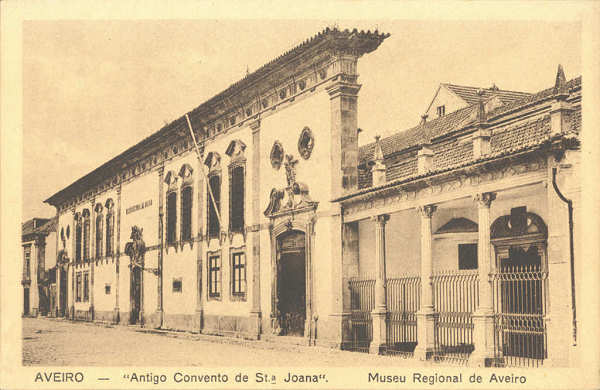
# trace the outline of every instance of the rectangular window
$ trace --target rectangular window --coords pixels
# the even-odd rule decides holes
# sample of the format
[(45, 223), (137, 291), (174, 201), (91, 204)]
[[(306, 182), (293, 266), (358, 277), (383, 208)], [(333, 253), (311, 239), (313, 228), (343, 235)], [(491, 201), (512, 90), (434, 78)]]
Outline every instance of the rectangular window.
[(242, 232), (244, 228), (244, 177), (245, 175), (243, 166), (234, 166), (230, 172), (230, 231), (235, 232)]
[(209, 268), (209, 281), (208, 279), (209, 287), (209, 298), (220, 298), (221, 292), (221, 260), (220, 255), (210, 255), (208, 264)]
[(173, 281), (172, 288), (174, 293), (181, 293), (182, 291), (182, 279), (180, 278), (175, 278), (177, 279), (173, 279)]
[(445, 115), (445, 105), (442, 105), (437, 107), (437, 113), (438, 117), (440, 117), (444, 115)]
[(83, 301), (85, 302), (89, 301), (89, 273), (87, 272), (86, 271), (83, 275)]
[(219, 175), (214, 175), (209, 178), (209, 185), (211, 190), (214, 197), (214, 205), (209, 191), (207, 195), (208, 209), (208, 232), (209, 238), (219, 238), (220, 231), (220, 227), (219, 220), (217, 216), (217, 212), (221, 213), (220, 212), (220, 195), (221, 179)]
[(76, 276), (76, 300), (77, 302), (81, 302), (82, 298), (82, 277), (81, 273), (77, 273)]
[(32, 248), (28, 247), (24, 249), (24, 260), (25, 258), (24, 267), (24, 279), (29, 281), (31, 273), (30, 267), (31, 267), (30, 263), (31, 259), (31, 249)]
[(478, 268), (477, 249), (477, 244), (459, 244), (458, 246), (459, 270), (465, 270), (476, 269)]
[(172, 244), (176, 242), (176, 232), (177, 214), (176, 209), (177, 195), (174, 191), (167, 194), (167, 217), (166, 236), (168, 244)]
[(191, 240), (192, 236), (191, 228), (192, 218), (192, 186), (187, 186), (182, 189), (181, 195), (181, 210), (182, 214), (181, 219), (181, 241), (187, 241)]
[(111, 293), (111, 285), (109, 284), (105, 284), (105, 293), (106, 295), (110, 295)]
[(232, 297), (245, 298), (246, 290), (246, 261), (244, 252), (241, 252), (232, 254), (231, 269), (232, 274), (231, 279), (231, 287)]

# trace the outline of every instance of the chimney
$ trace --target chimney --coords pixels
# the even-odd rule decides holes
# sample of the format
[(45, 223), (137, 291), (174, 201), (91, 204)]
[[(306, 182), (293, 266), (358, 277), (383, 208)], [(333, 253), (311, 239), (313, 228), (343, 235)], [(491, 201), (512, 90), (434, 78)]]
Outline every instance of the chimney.
[(372, 165), (372, 180), (373, 186), (377, 186), (386, 182), (386, 169), (384, 163), (384, 157), (382, 149), (380, 140), (380, 136), (375, 136), (375, 147)]
[(572, 110), (571, 105), (566, 100), (569, 95), (566, 85), (566, 79), (562, 65), (559, 64), (555, 81), (554, 92), (554, 101), (552, 104), (550, 112), (551, 128), (551, 136), (553, 136), (564, 133), (569, 129), (569, 114)]
[(431, 148), (431, 144), (429, 141), (428, 143), (422, 144), (420, 149), (418, 152), (418, 162), (417, 160), (418, 168), (418, 174), (425, 174), (433, 168), (433, 151)]
[(421, 120), (420, 125), (424, 125), (427, 121), (428, 116), (427, 114), (423, 114), (421, 117)]
[(480, 89), (478, 92), (479, 98), (477, 110), (476, 124), (477, 128), (473, 135), (473, 158), (478, 159), (486, 155), (490, 154), (491, 150), (490, 140), (491, 136), (491, 132), (488, 128), (487, 117), (483, 96), (484, 96), (484, 91)]

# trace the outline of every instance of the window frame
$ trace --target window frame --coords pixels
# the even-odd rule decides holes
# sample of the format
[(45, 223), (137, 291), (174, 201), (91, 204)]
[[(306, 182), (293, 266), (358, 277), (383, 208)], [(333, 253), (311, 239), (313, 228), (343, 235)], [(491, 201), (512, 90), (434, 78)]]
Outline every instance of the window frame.
[[(178, 278), (173, 278), (172, 283), (172, 293), (175, 294), (181, 294), (183, 293), (182, 278), (180, 277)], [(177, 291), (176, 287), (176, 283), (179, 283), (179, 288)]]
[(90, 284), (89, 271), (85, 271), (84, 273), (83, 271), (83, 302), (89, 302), (90, 296)]
[[(247, 295), (247, 259), (245, 247), (241, 247), (239, 248), (232, 248), (230, 251), (230, 287), (229, 289), (231, 300), (238, 301), (246, 301)], [(235, 261), (236, 257), (244, 259), (237, 265)], [(236, 280), (236, 272), (239, 268), (239, 274), (238, 272), (239, 279)], [(240, 290), (236, 292), (236, 282), (239, 281), (237, 284)]]
[[(166, 209), (165, 240), (167, 246), (176, 246), (177, 244), (177, 191), (173, 189), (169, 189), (166, 193)], [(174, 210), (171, 210), (169, 204), (169, 199), (172, 195), (174, 198), (174, 202), (173, 206)], [(172, 224), (171, 223), (170, 218), (174, 218)]]
[(95, 227), (95, 259), (103, 259), (103, 253), (104, 245), (103, 241), (104, 233), (104, 216), (101, 212), (96, 216)]
[[(221, 215), (221, 209), (222, 211), (221, 202), (222, 176), (220, 171), (214, 171), (208, 175), (206, 195), (207, 203), (207, 239), (220, 239), (221, 231), (222, 227), (219, 219), (216, 214)], [(213, 203), (211, 199), (209, 188), (211, 188), (213, 196), (215, 192), (213, 187), (212, 189), (211, 181), (215, 178), (219, 179), (218, 188), (218, 196), (215, 196), (216, 210), (217, 211), (214, 216), (217, 229), (214, 232), (211, 226), (211, 211), (213, 207)]]
[[(192, 182), (190, 182), (183, 185), (180, 191), (180, 241), (182, 244), (186, 242), (192, 242), (193, 240), (192, 224), (193, 214), (193, 198), (194, 194)], [(184, 206), (184, 192), (189, 189), (190, 194), (189, 197), (189, 206), (187, 209), (189, 217), (188, 226), (185, 226), (186, 220), (184, 217), (186, 212), (186, 208)], [(188, 237), (183, 237), (186, 230), (189, 235)]]
[(83, 229), (82, 224), (81, 217), (78, 213), (75, 217), (75, 263), (81, 263), (83, 258)]
[[(233, 161), (229, 166), (229, 233), (244, 233), (245, 229), (245, 215), (246, 209), (245, 205), (246, 197), (246, 167), (245, 160)], [(241, 200), (238, 207), (241, 207), (240, 214), (241, 226), (234, 226), (234, 219), (235, 215), (234, 211), (239, 211), (235, 209), (233, 196), (234, 190), (234, 184), (233, 177), (235, 169), (241, 169), (242, 174), (241, 183), (242, 188), (241, 191)]]
[[(207, 252), (207, 300), (222, 301), (222, 276), (223, 275), (222, 268), (222, 261), (221, 250), (216, 250), (218, 251)], [(213, 267), (212, 260), (216, 258), (218, 263)], [(214, 284), (215, 291), (212, 290)], [(214, 281), (216, 275), (216, 282), (214, 283)]]
[(77, 272), (76, 275), (76, 289), (75, 294), (76, 292), (75, 302), (81, 302), (82, 300), (82, 291), (83, 293), (82, 286), (82, 272)]
[(83, 212), (83, 227), (82, 231), (83, 239), (83, 261), (86, 262), (90, 260), (90, 232), (91, 228), (90, 223), (90, 215), (89, 210), (85, 209)]
[(440, 105), (436, 107), (438, 117), (441, 117), (445, 115), (445, 105)]
[(112, 287), (111, 289), (111, 284), (109, 283), (105, 283), (105, 295), (111, 295)]
[(107, 257), (114, 256), (114, 248), (113, 244), (114, 230), (114, 214), (112, 210), (113, 209), (109, 209), (106, 216), (106, 235), (105, 252)]

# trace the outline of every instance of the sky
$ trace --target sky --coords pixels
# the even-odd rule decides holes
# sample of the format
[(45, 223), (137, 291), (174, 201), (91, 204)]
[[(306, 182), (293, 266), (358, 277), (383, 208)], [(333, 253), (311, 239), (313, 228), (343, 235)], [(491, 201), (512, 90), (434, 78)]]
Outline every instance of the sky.
[(218, 93), (254, 70), (327, 27), (374, 29), (391, 34), (377, 50), (360, 58), (358, 66), (359, 77), (358, 124), (363, 130), (358, 143), (370, 143), (375, 135), (386, 136), (417, 124), (441, 82), (481, 87), (496, 85), (502, 89), (533, 92), (553, 86), (558, 64), (562, 64), (568, 80), (581, 74), (581, 25), (575, 22), (521, 21), (398, 21), (272, 20), (175, 20), (87, 21), (27, 21), (23, 23), (23, 220), (35, 217), (53, 217), (57, 211), (42, 202), (49, 197), (105, 162)]

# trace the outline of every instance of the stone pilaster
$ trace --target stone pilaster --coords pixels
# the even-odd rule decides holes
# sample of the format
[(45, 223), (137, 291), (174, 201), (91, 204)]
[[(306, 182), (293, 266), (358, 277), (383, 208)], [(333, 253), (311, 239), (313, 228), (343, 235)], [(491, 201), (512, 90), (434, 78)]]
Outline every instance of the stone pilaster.
[(382, 214), (372, 218), (375, 223), (375, 259), (376, 269), (375, 292), (375, 306), (372, 312), (373, 330), (373, 338), (369, 350), (370, 353), (384, 353), (387, 346), (387, 322), (388, 318), (386, 296), (386, 272), (385, 249), (385, 225), (389, 218), (388, 214)]
[(120, 305), (119, 301), (120, 297), (120, 250), (120, 227), (121, 205), (121, 184), (119, 184), (116, 191), (117, 193), (117, 204), (116, 215), (113, 216), (116, 227), (116, 242), (113, 249), (113, 253), (114, 251), (116, 256), (115, 269), (115, 281), (116, 285), (115, 292), (115, 298), (114, 319), (115, 323), (119, 323), (121, 321), (120, 314)]
[(158, 168), (158, 197), (159, 201), (157, 226), (159, 249), (157, 263), (158, 274), (157, 277), (157, 293), (156, 324), (154, 324), (156, 328), (162, 327), (164, 318), (163, 297), (163, 245), (164, 217), (164, 192), (163, 188), (164, 178), (164, 165)]
[(94, 280), (95, 274), (96, 252), (95, 250), (96, 242), (95, 238), (96, 234), (96, 220), (97, 214), (95, 210), (95, 200), (93, 197), (90, 202), (90, 210), (89, 245), (90, 251), (89, 255), (90, 265), (90, 278), (89, 295), (90, 303), (89, 308), (90, 316), (90, 320), (93, 321), (95, 316), (94, 309)]
[(29, 275), (30, 275), (29, 302), (30, 315), (34, 317), (38, 315), (39, 309), (39, 292), (38, 277), (39, 273), (38, 268), (38, 246), (36, 239), (31, 246), (30, 263)]
[(203, 252), (205, 247), (205, 243), (202, 239), (205, 205), (203, 196), (204, 180), (202, 161), (198, 158), (198, 165), (197, 174), (198, 178), (197, 183), (197, 222), (196, 226), (198, 242), (197, 241), (196, 268), (197, 279), (196, 290), (196, 305), (195, 314), (192, 326), (194, 332), (202, 333), (203, 325), (203, 303), (202, 299), (203, 283), (202, 268), (203, 270)]
[(491, 274), (494, 268), (491, 247), (490, 222), (490, 209), (491, 203), (496, 199), (496, 194), (491, 192), (475, 194), (474, 199), (478, 206), (478, 266), (479, 288), (479, 305), (477, 309), (473, 314), (473, 321), (474, 327), (473, 334), (474, 350), (469, 358), (469, 365), (476, 366), (485, 366), (489, 364), (494, 355), (494, 330), (493, 307), (493, 296)]
[(421, 282), (421, 287), (420, 308), (417, 314), (417, 345), (414, 352), (414, 356), (421, 360), (427, 360), (433, 352), (434, 348), (434, 331), (436, 316), (433, 310), (432, 269), (433, 262), (432, 253), (432, 216), (438, 206), (432, 205), (425, 205), (418, 208), (421, 218), (421, 268), (420, 272)]
[(252, 223), (257, 227), (252, 233), (252, 245), (251, 255), (252, 261), (252, 306), (250, 314), (252, 319), (253, 328), (251, 331), (252, 337), (260, 338), (262, 331), (261, 327), (262, 315), (260, 300), (261, 302), (260, 285), (260, 223), (261, 218), (260, 207), (260, 157), (260, 119), (250, 124), (252, 131)]

